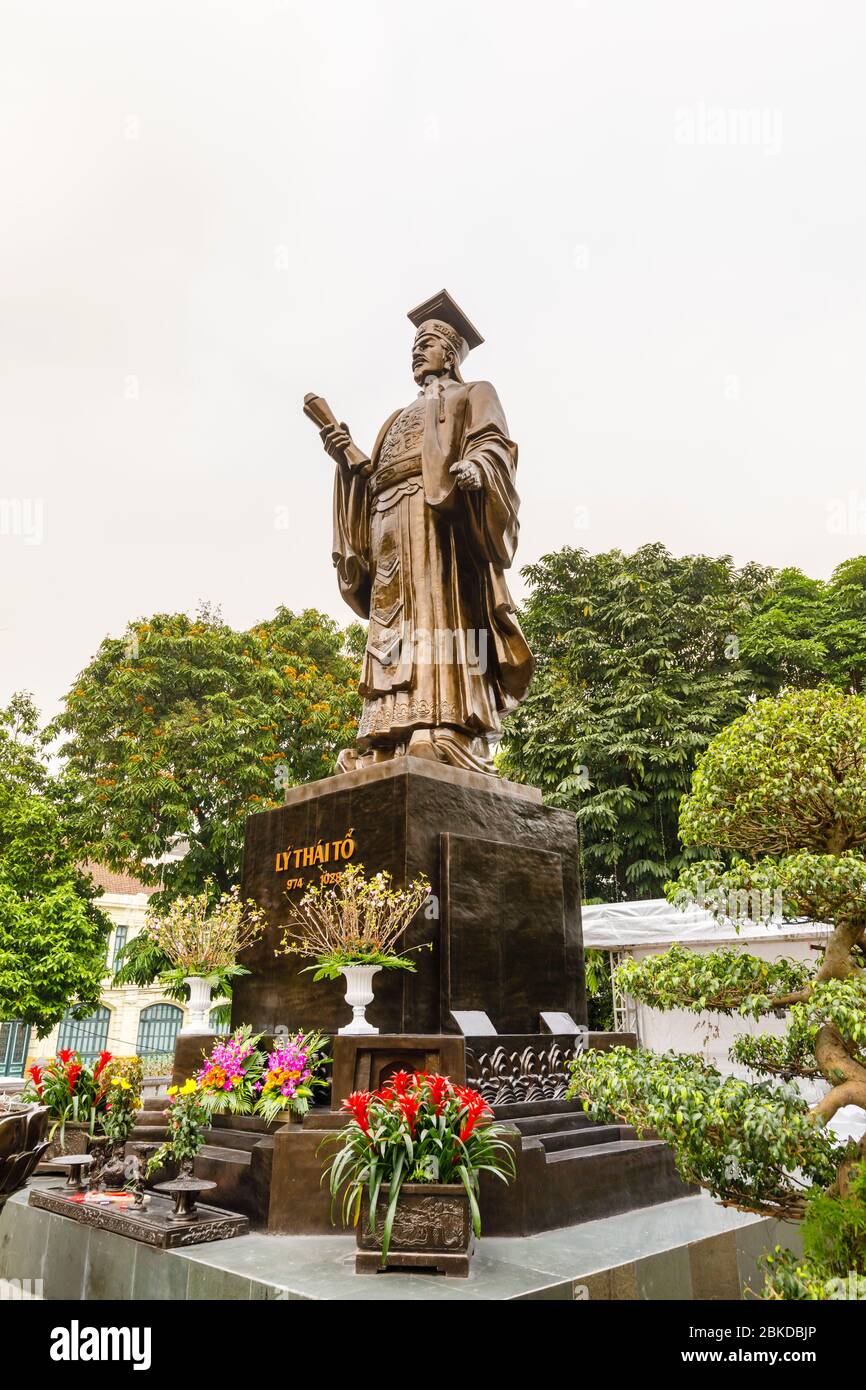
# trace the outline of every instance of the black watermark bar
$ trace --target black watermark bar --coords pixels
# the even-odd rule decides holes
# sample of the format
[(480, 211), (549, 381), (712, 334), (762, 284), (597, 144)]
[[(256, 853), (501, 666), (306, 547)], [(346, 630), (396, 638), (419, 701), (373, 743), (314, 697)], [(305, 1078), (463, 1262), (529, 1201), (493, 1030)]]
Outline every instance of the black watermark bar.
[[(544, 1300), (487, 1301), (478, 1297), (431, 1299), (420, 1287), (417, 1298), (389, 1299), (386, 1276), (382, 1276), (381, 1297), (370, 1298), (370, 1285), (364, 1282), (364, 1320), (368, 1327), (372, 1304), (398, 1301), (411, 1305), (398, 1316), (430, 1315), (430, 1301), (436, 1301), (439, 1328), (471, 1328), (484, 1350), (485, 1375), (488, 1379), (503, 1347), (501, 1317), (507, 1316), (509, 1343), (513, 1345), (516, 1320), (525, 1322), (527, 1334), (537, 1336), (540, 1316), (552, 1332), (571, 1334), (576, 1357), (582, 1344), (605, 1349), (621, 1371), (637, 1370), (648, 1356), (658, 1377), (680, 1369), (699, 1376), (708, 1366), (736, 1372), (742, 1367), (784, 1371), (793, 1366), (809, 1366), (831, 1374), (843, 1369), (842, 1351), (861, 1309), (839, 1302), (683, 1302), (552, 1300), (547, 1315), (527, 1308)], [(73, 1365), (96, 1375), (103, 1366), (113, 1374), (129, 1372), (140, 1382), (148, 1375), (196, 1373), (216, 1349), (211, 1340), (220, 1326), (231, 1323), (231, 1349), (247, 1353), (260, 1344), (263, 1325), (270, 1324), (280, 1339), (314, 1337), (318, 1321), (333, 1334), (335, 1313), (349, 1340), (357, 1333), (360, 1310), (330, 1306), (326, 1291), (319, 1298), (286, 1300), (284, 1308), (268, 1312), (262, 1301), (204, 1302), (64, 1302), (40, 1301), (39, 1295), (0, 1300), (0, 1334), (28, 1347), (28, 1362), (39, 1372)], [(372, 1325), (391, 1314), (384, 1306)]]

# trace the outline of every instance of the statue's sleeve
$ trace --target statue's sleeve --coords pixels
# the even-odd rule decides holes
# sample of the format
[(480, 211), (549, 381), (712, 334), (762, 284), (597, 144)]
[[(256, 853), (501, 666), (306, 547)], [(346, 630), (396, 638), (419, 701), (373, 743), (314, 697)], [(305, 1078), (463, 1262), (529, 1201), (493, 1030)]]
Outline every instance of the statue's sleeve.
[(469, 522), (474, 544), (484, 559), (500, 570), (509, 567), (515, 555), (519, 527), (517, 518), (519, 499), (514, 484), (517, 462), (518, 447), (508, 436), (506, 420), (496, 392), (491, 383), (482, 381), (469, 386), (461, 458), (475, 464), (481, 473), (483, 488), (479, 491), (466, 491), (463, 495), (467, 499)]
[(335, 473), (333, 513), (333, 539), (332, 558), (337, 571), (341, 595), (354, 612), (364, 619), (369, 617), (371, 585), (369, 551), (369, 505), (367, 479), (338, 464)]

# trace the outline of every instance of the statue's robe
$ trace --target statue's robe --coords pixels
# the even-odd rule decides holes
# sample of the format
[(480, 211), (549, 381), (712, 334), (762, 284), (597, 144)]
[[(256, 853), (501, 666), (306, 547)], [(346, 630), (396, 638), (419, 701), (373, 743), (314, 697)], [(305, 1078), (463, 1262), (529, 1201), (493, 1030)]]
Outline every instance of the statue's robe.
[[(496, 735), (502, 715), (523, 700), (532, 672), (533, 658), (518, 624), (504, 577), (516, 550), (519, 500), (514, 485), (517, 457), (496, 392), (489, 382), (462, 383), (449, 378), (430, 381), (410, 406), (391, 415), (378, 435), (366, 476), (338, 464), (335, 483), (333, 556), (343, 597), (358, 615), (370, 621), (359, 690), (365, 700), (357, 739), (361, 747), (401, 745), (418, 729), (457, 728), (472, 737)], [(480, 491), (461, 490), (449, 468), (459, 460), (474, 462), (483, 480)]]

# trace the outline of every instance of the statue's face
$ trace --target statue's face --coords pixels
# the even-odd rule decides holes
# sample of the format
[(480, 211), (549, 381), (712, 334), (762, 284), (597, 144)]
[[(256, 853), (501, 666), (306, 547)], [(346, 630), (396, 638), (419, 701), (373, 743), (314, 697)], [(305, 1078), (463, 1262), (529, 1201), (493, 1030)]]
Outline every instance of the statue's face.
[(419, 384), (429, 374), (442, 375), (449, 371), (453, 361), (453, 349), (449, 348), (438, 335), (427, 332), (421, 332), (415, 338), (412, 355), (412, 365), (414, 378)]

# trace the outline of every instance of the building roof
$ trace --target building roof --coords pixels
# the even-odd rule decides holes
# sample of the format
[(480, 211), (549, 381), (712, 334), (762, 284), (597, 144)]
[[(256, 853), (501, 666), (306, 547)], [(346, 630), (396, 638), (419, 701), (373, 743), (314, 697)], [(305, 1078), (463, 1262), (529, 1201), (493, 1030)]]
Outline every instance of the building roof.
[(133, 896), (144, 894), (149, 897), (158, 891), (156, 887), (145, 884), (130, 874), (115, 871), (101, 864), (88, 862), (80, 865), (81, 870), (88, 875), (96, 886), (106, 894)]

